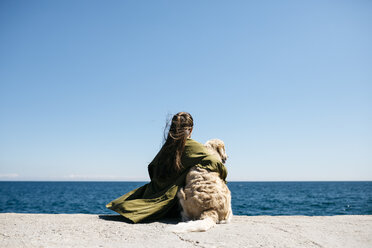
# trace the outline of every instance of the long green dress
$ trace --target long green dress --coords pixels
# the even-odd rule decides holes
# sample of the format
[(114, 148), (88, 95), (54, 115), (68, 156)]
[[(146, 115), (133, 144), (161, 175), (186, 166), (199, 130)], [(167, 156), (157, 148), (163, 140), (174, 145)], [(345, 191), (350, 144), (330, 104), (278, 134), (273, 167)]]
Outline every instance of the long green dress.
[(221, 178), (225, 180), (227, 176), (227, 171), (224, 165), (213, 155), (209, 154), (208, 150), (201, 144), (189, 138), (186, 142), (185, 148), (181, 158), (183, 170), (167, 179), (157, 179), (152, 177), (153, 168), (157, 166), (163, 166), (159, 162), (162, 152), (160, 151), (149, 165), (148, 168), (151, 182), (128, 193), (112, 201), (106, 205), (106, 207), (120, 214), (135, 223), (139, 222), (156, 220), (170, 215), (177, 207), (177, 197), (176, 195), (179, 188), (184, 186), (187, 173), (193, 166), (201, 167), (219, 173)]

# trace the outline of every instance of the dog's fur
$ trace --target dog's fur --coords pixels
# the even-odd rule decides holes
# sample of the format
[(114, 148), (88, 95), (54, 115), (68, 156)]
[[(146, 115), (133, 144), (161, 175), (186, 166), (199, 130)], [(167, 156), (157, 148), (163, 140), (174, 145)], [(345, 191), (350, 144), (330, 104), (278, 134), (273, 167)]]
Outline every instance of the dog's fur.
[[(225, 182), (222, 180), (217, 172), (211, 172), (205, 169), (194, 166), (187, 175), (185, 187), (180, 189), (177, 195), (182, 209), (181, 213), (183, 221), (190, 221), (185, 223), (180, 223), (175, 226), (172, 231), (175, 232), (205, 231), (212, 227), (218, 223), (227, 223), (232, 219), (231, 200), (231, 194)], [(205, 145), (209, 152), (219, 158), (221, 162), (225, 163), (227, 156), (225, 152), (225, 147), (223, 141), (216, 139), (207, 141)]]

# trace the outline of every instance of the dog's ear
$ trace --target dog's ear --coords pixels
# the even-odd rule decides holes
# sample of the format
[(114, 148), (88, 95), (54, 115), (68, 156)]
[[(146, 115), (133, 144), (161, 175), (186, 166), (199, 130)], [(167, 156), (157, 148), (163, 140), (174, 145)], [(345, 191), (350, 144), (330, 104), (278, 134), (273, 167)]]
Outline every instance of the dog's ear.
[(218, 144), (216, 148), (217, 152), (219, 153), (221, 157), (224, 155), (224, 146), (220, 144)]
[(225, 147), (224, 144), (219, 144), (217, 147), (217, 151), (219, 154), (223, 163), (225, 163), (226, 159), (227, 161), (227, 156), (225, 151)]

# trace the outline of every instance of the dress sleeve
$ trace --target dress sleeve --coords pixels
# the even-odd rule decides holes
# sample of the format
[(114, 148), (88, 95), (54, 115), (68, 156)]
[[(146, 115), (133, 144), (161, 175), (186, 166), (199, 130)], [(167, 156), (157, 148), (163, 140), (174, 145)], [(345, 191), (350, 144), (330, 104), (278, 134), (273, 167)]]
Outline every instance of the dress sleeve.
[(196, 166), (215, 172), (219, 173), (220, 177), (226, 182), (227, 170), (223, 163), (219, 160), (215, 156), (210, 154), (206, 148), (201, 144), (189, 138), (186, 144), (184, 153), (182, 161), (184, 167), (190, 168)]
[(225, 181), (226, 183), (227, 171), (225, 165), (212, 155), (209, 155), (201, 161), (201, 162), (198, 166), (202, 168), (204, 168), (210, 171), (219, 173), (221, 179)]

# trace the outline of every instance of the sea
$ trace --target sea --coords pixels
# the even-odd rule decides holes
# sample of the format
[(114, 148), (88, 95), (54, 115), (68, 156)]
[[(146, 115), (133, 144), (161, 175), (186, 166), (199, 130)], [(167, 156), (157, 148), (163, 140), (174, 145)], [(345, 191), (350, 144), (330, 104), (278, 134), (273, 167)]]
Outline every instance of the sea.
[[(234, 215), (268, 215), (272, 216), (289, 215), (321, 216), (342, 215), (372, 215), (372, 181), (365, 182), (228, 182), (232, 195), (232, 207)], [(112, 200), (117, 198), (126, 193), (147, 183), (148, 182), (36, 182), (2, 181), (0, 185), (0, 213), (51, 213), (55, 214), (64, 213), (73, 214), (77, 213), (94, 214), (117, 214), (110, 210), (106, 209), (105, 205)]]

